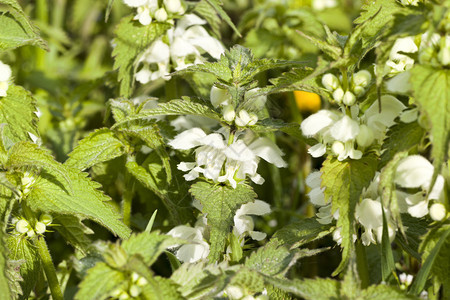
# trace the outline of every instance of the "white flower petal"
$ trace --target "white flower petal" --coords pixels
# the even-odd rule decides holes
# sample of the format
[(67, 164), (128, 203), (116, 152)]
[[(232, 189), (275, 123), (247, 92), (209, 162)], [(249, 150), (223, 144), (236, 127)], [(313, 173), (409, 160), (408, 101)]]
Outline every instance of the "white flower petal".
[(265, 137), (261, 137), (250, 143), (249, 147), (253, 152), (256, 155), (260, 157), (268, 162), (273, 164), (279, 168), (286, 167), (287, 163), (282, 159), (283, 153), (278, 147), (278, 146), (269, 139)]
[(12, 72), (10, 66), (0, 61), (0, 82), (5, 82), (9, 80), (12, 74)]
[(254, 202), (250, 202), (242, 205), (236, 212), (236, 216), (249, 215), (259, 215), (259, 216), (263, 215), (268, 214), (271, 212), (270, 205), (267, 203), (263, 201), (259, 200), (255, 200)]
[(303, 120), (301, 124), (301, 128), (303, 135), (310, 137), (315, 135), (335, 122), (338, 118), (337, 114), (328, 110), (321, 110), (314, 114)]
[(419, 155), (413, 155), (405, 158), (400, 161), (397, 167), (395, 178), (395, 182), (402, 187), (409, 188), (414, 188), (421, 187), (428, 188), (434, 171), (434, 168), (430, 162), (423, 157)]
[(347, 141), (354, 140), (357, 136), (359, 132), (359, 123), (348, 116), (346, 114), (343, 118), (338, 121), (330, 128), (330, 132), (332, 137), (339, 141), (345, 142)]
[(186, 150), (196, 147), (202, 144), (201, 140), (206, 137), (205, 133), (202, 129), (198, 128), (194, 128), (187, 130), (179, 134), (171, 141), (168, 144), (175, 149)]
[(326, 145), (325, 145), (321, 143), (318, 143), (308, 149), (308, 152), (311, 156), (316, 158), (319, 157), (323, 156), (326, 152)]
[(260, 241), (266, 238), (267, 234), (262, 232), (256, 231), (250, 231), (249, 234), (252, 239), (258, 241)]

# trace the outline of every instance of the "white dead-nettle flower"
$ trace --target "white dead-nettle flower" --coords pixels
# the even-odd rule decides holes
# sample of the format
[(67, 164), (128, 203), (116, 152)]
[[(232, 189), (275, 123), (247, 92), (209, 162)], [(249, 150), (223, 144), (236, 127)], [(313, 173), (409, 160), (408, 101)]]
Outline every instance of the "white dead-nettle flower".
[(428, 206), (430, 200), (435, 200), (438, 202), (443, 202), (445, 179), (439, 174), (432, 189), (430, 190), (431, 181), (434, 170), (433, 165), (423, 157), (419, 155), (412, 155), (401, 160), (398, 165), (395, 176), (395, 183), (403, 188), (418, 188), (421, 190), (414, 194), (397, 191), (397, 196), (401, 212), (408, 212), (412, 217), (420, 218), (429, 213)]
[(263, 137), (256, 138), (247, 144), (244, 140), (239, 137), (239, 134), (234, 137), (234, 141), (228, 146), (229, 133), (217, 132), (207, 135), (201, 128), (193, 128), (178, 135), (168, 144), (176, 149), (185, 150), (196, 148), (196, 162), (181, 162), (177, 168), (188, 173), (184, 175), (185, 179), (189, 181), (198, 178), (200, 174), (207, 178), (217, 182), (229, 182), (233, 188), (236, 188), (238, 182), (245, 180), (247, 174), (252, 181), (258, 184), (262, 184), (265, 180), (257, 173), (257, 169), (260, 158), (274, 164), (278, 167), (285, 167), (286, 164), (282, 158), (283, 153), (270, 139)]
[(334, 123), (339, 119), (339, 115), (337, 113), (327, 110), (320, 110), (320, 111), (310, 116), (304, 120), (301, 124), (301, 129), (304, 136), (317, 138), (318, 142), (317, 144), (308, 149), (308, 153), (309, 153), (314, 157), (320, 157), (326, 153), (326, 144), (332, 142), (333, 140), (329, 132), (330, 126)]
[(413, 59), (406, 55), (399, 52), (408, 53), (414, 53), (418, 51), (418, 48), (414, 41), (414, 37), (406, 37), (397, 39), (392, 48), (389, 55), (389, 59), (386, 63), (386, 69), (387, 73), (391, 74), (395, 74), (411, 69), (414, 64), (414, 59)]
[(172, 236), (176, 238), (180, 238), (189, 241), (189, 243), (181, 245), (175, 252), (175, 256), (182, 262), (186, 262), (191, 263), (204, 259), (208, 256), (210, 250), (210, 246), (204, 239), (204, 234), (206, 226), (206, 219), (202, 215), (199, 219), (194, 227), (183, 225), (177, 226), (170, 230), (167, 234)]
[(438, 54), (438, 59), (440, 63), (444, 66), (449, 66), (450, 64), (450, 35), (446, 35), (445, 37), (441, 37), (440, 48), (440, 50)]
[(270, 205), (264, 201), (258, 200), (253, 201), (242, 205), (236, 212), (234, 219), (234, 223), (233, 232), (236, 237), (243, 243), (244, 241), (244, 237), (248, 235), (253, 239), (258, 241), (262, 240), (266, 237), (266, 233), (254, 231), (254, 222), (251, 216), (252, 215), (260, 216), (268, 214), (271, 212)]
[(150, 24), (152, 21), (152, 16), (158, 8), (158, 1), (156, 0), (123, 0), (126, 5), (137, 8), (137, 14), (134, 18), (134, 20), (138, 20), (141, 24), (145, 26)]
[(339, 3), (335, 0), (313, 0), (312, 3), (312, 8), (315, 10), (320, 11), (324, 10), (328, 8), (332, 8), (337, 6), (338, 4)]
[[(160, 38), (153, 42), (141, 57), (138, 62), (144, 65), (135, 75), (136, 80), (143, 84), (150, 82), (160, 78), (167, 80), (171, 79), (170, 73), (173, 69), (177, 70), (181, 70), (193, 64), (203, 63), (205, 61), (202, 55), (206, 53), (218, 60), (225, 49), (219, 41), (211, 36), (202, 26), (207, 22), (193, 14), (187, 14), (177, 21), (174, 27), (167, 31), (167, 43)], [(163, 18), (164, 14), (161, 10), (158, 14), (159, 18)]]
[[(381, 243), (381, 241), (383, 230), (383, 225), (382, 206), (379, 199), (374, 200), (366, 198), (361, 201), (362, 202), (357, 204), (355, 211), (355, 216), (359, 223), (363, 226), (365, 230), (361, 237), (364, 245), (367, 246), (373, 243)], [(388, 210), (384, 209), (385, 215), (387, 221), (388, 227), (388, 231), (389, 239), (393, 241), (396, 232), (393, 226), (389, 221), (390, 219), (390, 215)], [(374, 233), (376, 237), (375, 240)]]
[(12, 73), (11, 68), (7, 65), (0, 61), (0, 97), (4, 97), (7, 96), (7, 92), (9, 85), (9, 81)]

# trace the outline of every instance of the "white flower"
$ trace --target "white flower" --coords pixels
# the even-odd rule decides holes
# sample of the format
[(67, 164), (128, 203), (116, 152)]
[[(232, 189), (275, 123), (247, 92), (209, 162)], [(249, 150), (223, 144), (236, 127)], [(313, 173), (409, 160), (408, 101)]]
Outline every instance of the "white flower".
[(134, 20), (139, 20), (139, 21), (142, 25), (146, 26), (150, 24), (152, 20), (152, 15), (158, 8), (158, 1), (156, 0), (124, 0), (125, 4), (131, 7), (137, 7), (137, 14), (134, 18)]
[(312, 2), (312, 6), (314, 10), (320, 11), (325, 9), (328, 8), (332, 8), (337, 6), (338, 4), (339, 3), (335, 0), (313, 0)]
[(411, 85), (409, 81), (411, 75), (409, 71), (405, 71), (390, 79), (385, 82), (385, 86), (388, 91), (392, 93), (395, 93), (404, 94), (411, 90)]
[(433, 203), (435, 204), (431, 205), (429, 213), (431, 218), (436, 221), (440, 221), (444, 219), (447, 213), (445, 206), (441, 203)]
[[(153, 81), (159, 78), (162, 78), (166, 80), (170, 79), (169, 73), (170, 71), (170, 50), (169, 46), (160, 39), (158, 39), (151, 44), (151, 45), (144, 53), (138, 61), (139, 63), (143, 62), (147, 64), (138, 72), (135, 75), (136, 80), (143, 84)], [(149, 65), (153, 65), (152, 64), (156, 66), (156, 70), (152, 72), (149, 68)]]
[(210, 249), (209, 244), (203, 240), (203, 236), (204, 226), (197, 226), (193, 228), (189, 226), (181, 225), (170, 230), (167, 234), (172, 236), (176, 238), (181, 238), (190, 242), (183, 245), (175, 252), (176, 257), (182, 262), (186, 262), (191, 263), (204, 259), (208, 256)]
[(381, 112), (379, 109), (379, 102), (375, 101), (364, 113), (362, 118), (366, 123), (369, 128), (373, 131), (374, 138), (380, 141), (384, 139), (387, 128), (395, 124), (394, 119), (399, 116), (402, 111), (406, 108), (404, 104), (391, 95), (382, 95), (380, 101), (381, 99)]
[(258, 118), (256, 114), (252, 113), (248, 113), (246, 110), (242, 109), (243, 110), (240, 110), (236, 118), (235, 119), (235, 124), (240, 127), (249, 126), (255, 125), (258, 120)]
[(418, 48), (414, 41), (414, 37), (406, 37), (397, 39), (392, 48), (389, 56), (389, 60), (386, 63), (388, 73), (394, 74), (408, 70), (414, 65), (414, 60), (408, 56), (399, 52), (408, 53), (413, 53), (418, 51)]
[(354, 105), (356, 103), (356, 99), (355, 95), (351, 92), (350, 91), (346, 91), (343, 97), (342, 101), (345, 105), (350, 106)]
[(325, 187), (322, 188), (321, 185), (322, 180), (321, 177), (322, 173), (319, 171), (315, 171), (311, 173), (310, 173), (306, 179), (305, 181), (306, 185), (310, 187), (311, 191), (308, 193), (311, 203), (317, 206), (322, 206), (326, 205), (329, 201), (325, 201), (324, 193)]
[(263, 201), (259, 200), (255, 200), (254, 202), (250, 202), (242, 205), (236, 212), (234, 219), (234, 225), (233, 232), (243, 243), (243, 237), (248, 234), (252, 239), (259, 241), (265, 238), (266, 234), (258, 231), (254, 231), (254, 221), (250, 215), (255, 215), (260, 216), (268, 214), (271, 212), (270, 205)]
[(355, 86), (359, 86), (364, 88), (368, 86), (370, 84), (372, 77), (370, 72), (366, 70), (362, 70), (358, 72), (354, 74), (353, 73), (352, 82)]
[(185, 10), (180, 0), (164, 0), (163, 3), (166, 8), (168, 12), (181, 15), (185, 12)]
[(359, 126), (358, 122), (346, 115), (345, 115), (341, 119), (334, 124), (333, 125), (330, 129), (331, 136), (336, 140), (343, 142), (348, 142), (346, 141), (354, 140), (357, 136), (359, 132)]
[[(361, 225), (365, 228), (365, 232), (361, 235), (363, 244), (367, 246), (371, 243), (381, 243), (382, 234), (383, 228), (383, 224), (382, 207), (378, 197), (377, 201), (365, 197), (360, 203), (358, 203), (355, 209), (355, 216)], [(392, 241), (395, 237), (395, 231), (392, 226), (388, 221), (388, 228), (389, 239)], [(385, 208), (385, 216), (387, 220), (389, 220), (389, 213)], [(374, 233), (375, 233), (377, 240), (375, 240)]]
[(340, 82), (338, 78), (334, 75), (330, 73), (326, 73), (322, 78), (322, 83), (325, 88), (329, 91), (333, 91), (339, 87), (340, 87)]
[(309, 116), (309, 117), (302, 121), (301, 128), (303, 135), (310, 137), (320, 134), (325, 130), (339, 118), (338, 114), (328, 110), (321, 110), (316, 113)]
[(163, 8), (158, 8), (160, 9), (156, 10), (155, 15), (155, 19), (159, 22), (163, 22), (167, 20), (168, 16), (166, 10)]
[(244, 141), (235, 136), (234, 142), (227, 146), (228, 137), (228, 133), (214, 133), (207, 135), (201, 128), (193, 128), (178, 135), (168, 144), (176, 149), (185, 150), (198, 147), (195, 151), (196, 155), (196, 163), (190, 163), (183, 162), (178, 165), (178, 169), (190, 172), (184, 176), (186, 180), (195, 180), (201, 173), (207, 178), (217, 182), (229, 182), (235, 189), (238, 182), (245, 180), (247, 174), (252, 181), (258, 184), (262, 184), (265, 180), (256, 172), (260, 158), (274, 164), (278, 167), (284, 167), (287, 165), (281, 157), (283, 153), (272, 141), (267, 138), (261, 137), (255, 139), (247, 145)]
[(215, 107), (216, 108), (220, 106), (225, 106), (230, 104), (231, 100), (231, 96), (226, 89), (216, 87), (214, 84), (211, 88), (210, 93), (210, 100), (214, 108)]
[(9, 80), (11, 76), (12, 72), (10, 67), (2, 62), (0, 60), (0, 97), (4, 97), (7, 95), (7, 91), (9, 86)]

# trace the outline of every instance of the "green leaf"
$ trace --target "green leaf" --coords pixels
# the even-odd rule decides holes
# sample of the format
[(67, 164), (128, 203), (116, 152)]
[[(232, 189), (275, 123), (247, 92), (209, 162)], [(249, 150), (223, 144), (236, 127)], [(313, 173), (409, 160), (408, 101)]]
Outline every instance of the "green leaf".
[(431, 123), (432, 149), (433, 164), (435, 168), (434, 179), (440, 171), (443, 163), (448, 152), (450, 139), (450, 70), (443, 69), (439, 70), (431, 67), (419, 65), (415, 65), (411, 71), (411, 76), (410, 80), (412, 85), (414, 97), (419, 105), (420, 110), (427, 115)]
[(332, 209), (333, 213), (339, 209), (339, 216), (336, 226), (341, 228), (342, 241), (341, 246), (343, 249), (341, 262), (334, 274), (340, 273), (346, 267), (350, 254), (354, 248), (353, 242), (354, 226), (355, 216), (354, 218), (355, 207), (359, 200), (363, 189), (368, 186), (374, 177), (377, 163), (376, 158), (372, 155), (363, 157), (359, 160), (351, 160), (339, 161), (335, 158), (330, 156), (325, 161), (321, 170), (322, 174), (322, 186), (325, 187), (325, 200), (331, 197)]
[(206, 0), (216, 11), (221, 18), (232, 28), (239, 37), (242, 37), (240, 33), (233, 23), (229, 16), (228, 15), (223, 9), (221, 6), (222, 6), (222, 2), (219, 0)]
[(400, 290), (396, 287), (381, 284), (379, 285), (374, 285), (370, 286), (365, 290), (363, 290), (361, 294), (360, 299), (368, 300), (373, 299), (373, 300), (384, 299), (402, 300), (417, 299), (417, 298), (411, 295), (404, 294), (406, 293)]
[(266, 277), (266, 281), (280, 289), (288, 292), (305, 299), (340, 299), (339, 290), (340, 286), (338, 281), (330, 279), (325, 279), (321, 278), (311, 279), (298, 280), (298, 279), (291, 280), (274, 278), (275, 277)]
[(122, 241), (122, 247), (127, 253), (130, 256), (137, 254), (141, 255), (143, 260), (147, 266), (151, 266), (162, 253), (168, 248), (178, 245), (182, 244), (183, 242), (170, 236), (161, 234), (155, 231), (151, 233), (143, 232), (136, 235), (132, 235), (129, 239)]
[(422, 261), (421, 255), (419, 253), (419, 247), (423, 237), (428, 231), (428, 222), (424, 219), (418, 219), (413, 217), (406, 213), (401, 215), (402, 220), (405, 230), (405, 237), (402, 235), (396, 235), (396, 240), (401, 246), (404, 249), (414, 257), (420, 262)]
[(425, 131), (417, 122), (407, 123), (400, 122), (389, 128), (382, 146), (382, 152), (381, 159), (379, 167), (382, 168), (393, 158), (396, 153), (405, 151), (409, 152), (413, 148), (420, 144), (424, 137)]
[(207, 21), (211, 28), (213, 33), (218, 37), (221, 38), (220, 27), (222, 23), (222, 22), (217, 12), (211, 4), (206, 0), (201, 0), (195, 5), (194, 12)]
[(54, 176), (49, 176), (45, 174), (41, 174), (33, 185), (29, 194), (26, 199), (27, 203), (33, 210), (51, 213), (74, 215), (82, 219), (88, 218), (97, 222), (122, 238), (127, 238), (130, 234), (130, 229), (120, 221), (120, 215), (104, 202), (111, 199), (98, 189), (101, 185), (90, 180), (85, 173), (78, 170), (66, 167), (66, 175), (70, 180), (72, 188), (71, 194), (69, 194), (61, 187), (61, 183), (55, 180)]
[(126, 147), (116, 136), (114, 132), (107, 128), (104, 128), (96, 130), (80, 141), (73, 151), (69, 154), (69, 158), (65, 163), (65, 165), (82, 170), (89, 168), (98, 163), (108, 161), (120, 156), (126, 153)]
[(98, 300), (105, 299), (109, 297), (111, 293), (117, 289), (126, 288), (128, 282), (128, 278), (126, 278), (125, 274), (118, 270), (109, 267), (106, 263), (101, 262), (96, 264), (93, 268), (89, 269), (86, 276), (83, 280), (79, 286), (79, 290), (75, 296), (75, 299), (84, 300)]
[(254, 131), (264, 133), (276, 131), (281, 131), (299, 140), (306, 140), (302, 133), (300, 127), (298, 123), (284, 123), (283, 121), (274, 119), (263, 119), (250, 128)]
[(178, 285), (168, 278), (165, 278), (158, 276), (153, 277), (155, 284), (153, 285), (147, 285), (143, 287), (142, 294), (145, 299), (176, 300), (182, 300), (186, 298), (183, 298), (178, 290)]
[(7, 92), (7, 96), (0, 98), (0, 124), (6, 124), (3, 128), (2, 132), (3, 134), (2, 141), (5, 148), (8, 149), (15, 143), (21, 141), (31, 141), (29, 133), (31, 133), (36, 136), (40, 136), (37, 129), (37, 123), (38, 119), (35, 113), (37, 111), (36, 104), (30, 93), (21, 87), (13, 85), (10, 85)]
[(114, 63), (114, 68), (119, 70), (118, 80), (120, 81), (120, 96), (128, 97), (132, 95), (134, 79), (134, 74), (137, 66), (136, 65), (139, 55), (149, 47), (151, 43), (166, 32), (172, 25), (165, 23), (153, 22), (147, 26), (143, 26), (138, 22), (133, 20), (133, 16), (129, 16), (122, 19), (115, 31), (115, 37), (114, 41), (116, 45), (112, 54), (115, 60)]
[(129, 122), (139, 120), (144, 120), (148, 118), (148, 117), (166, 115), (194, 115), (207, 117), (216, 120), (220, 122), (222, 120), (220, 115), (209, 107), (199, 103), (191, 101), (187, 99), (179, 100), (181, 99), (175, 99), (177, 100), (172, 100), (166, 103), (160, 103), (157, 108), (143, 111), (138, 114), (124, 119), (120, 122), (116, 123), (112, 128), (117, 128), (115, 127), (122, 126)]
[(297, 32), (302, 36), (307, 39), (321, 50), (328, 55), (334, 60), (338, 60), (341, 57), (342, 53), (342, 48), (336, 45), (330, 43), (326, 41), (322, 38), (317, 38), (306, 34), (300, 31)]
[(389, 237), (388, 228), (388, 224), (386, 219), (386, 215), (384, 211), (384, 206), (382, 205), (383, 228), (382, 231), (381, 254), (381, 266), (382, 278), (385, 282), (389, 276), (395, 271), (395, 263), (391, 246), (391, 243)]
[(14, 144), (9, 151), (9, 155), (6, 167), (9, 168), (39, 168), (39, 171), (43, 170), (47, 173), (61, 180), (64, 188), (67, 192), (71, 193), (72, 189), (72, 184), (68, 175), (65, 166), (58, 162), (53, 158), (48, 150), (40, 148), (36, 144), (29, 142), (19, 142)]
[(2, 0), (0, 3), (9, 5), (13, 8), (8, 12), (1, 12), (0, 17), (0, 28), (2, 28), (0, 35), (0, 52), (17, 48), (18, 47), (26, 45), (32, 45), (41, 47), (43, 49), (48, 49), (45, 41), (40, 37), (37, 29), (30, 21), (19, 5), (16, 0), (10, 0), (6, 1)]
[(330, 224), (321, 224), (314, 218), (308, 218), (288, 225), (279, 230), (275, 233), (273, 237), (279, 240), (282, 244), (286, 244), (291, 248), (296, 248), (315, 240), (320, 239), (325, 236), (333, 232), (335, 228)]
[(444, 285), (444, 296), (450, 291), (449, 287), (450, 283), (449, 271), (450, 269), (449, 254), (450, 250), (450, 224), (443, 224), (442, 226), (438, 226), (432, 229), (425, 237), (420, 247), (421, 252), (423, 252), (422, 259), (423, 257), (423, 262), (422, 266), (414, 280), (410, 290), (411, 293), (418, 296), (424, 288), (429, 274), (434, 275), (434, 280), (440, 285)]
[(55, 215), (53, 224), (58, 224), (57, 226), (53, 227), (67, 242), (84, 253), (88, 253), (88, 249), (91, 245), (92, 241), (87, 235), (95, 233), (91, 229), (84, 225), (78, 217), (69, 215)]
[[(0, 231), (0, 291), (2, 291), (2, 297), (9, 299), (11, 298), (11, 294), (9, 285), (9, 281), (7, 275), (6, 250), (6, 246), (5, 244), (3, 228), (1, 228)], [(0, 220), (0, 224), (2, 223)]]
[(20, 299), (27, 299), (29, 294), (36, 284), (38, 278), (42, 272), (40, 256), (39, 256), (37, 248), (32, 245), (28, 238), (19, 236), (9, 235), (7, 239), (7, 244), (9, 259), (12, 260), (23, 260), (24, 262), (20, 267), (20, 274), (23, 279), (20, 283), (22, 288), (23, 293)]
[(191, 186), (190, 192), (203, 206), (202, 212), (207, 215), (207, 222), (210, 229), (210, 245), (211, 243), (209, 258), (209, 262), (215, 262), (219, 260), (224, 250), (227, 236), (231, 229), (233, 222), (233, 218), (237, 210), (243, 204), (254, 201), (257, 195), (250, 186), (243, 184), (238, 184), (236, 189), (226, 186), (204, 182), (197, 182)]

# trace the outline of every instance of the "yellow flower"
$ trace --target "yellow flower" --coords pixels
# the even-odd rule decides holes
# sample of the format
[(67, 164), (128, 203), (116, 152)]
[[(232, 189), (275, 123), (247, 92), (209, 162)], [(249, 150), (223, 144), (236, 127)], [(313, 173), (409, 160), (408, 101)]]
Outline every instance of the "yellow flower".
[(294, 95), (297, 106), (300, 111), (305, 112), (315, 112), (319, 110), (321, 106), (321, 103), (320, 96), (314, 93), (302, 91), (294, 91)]

